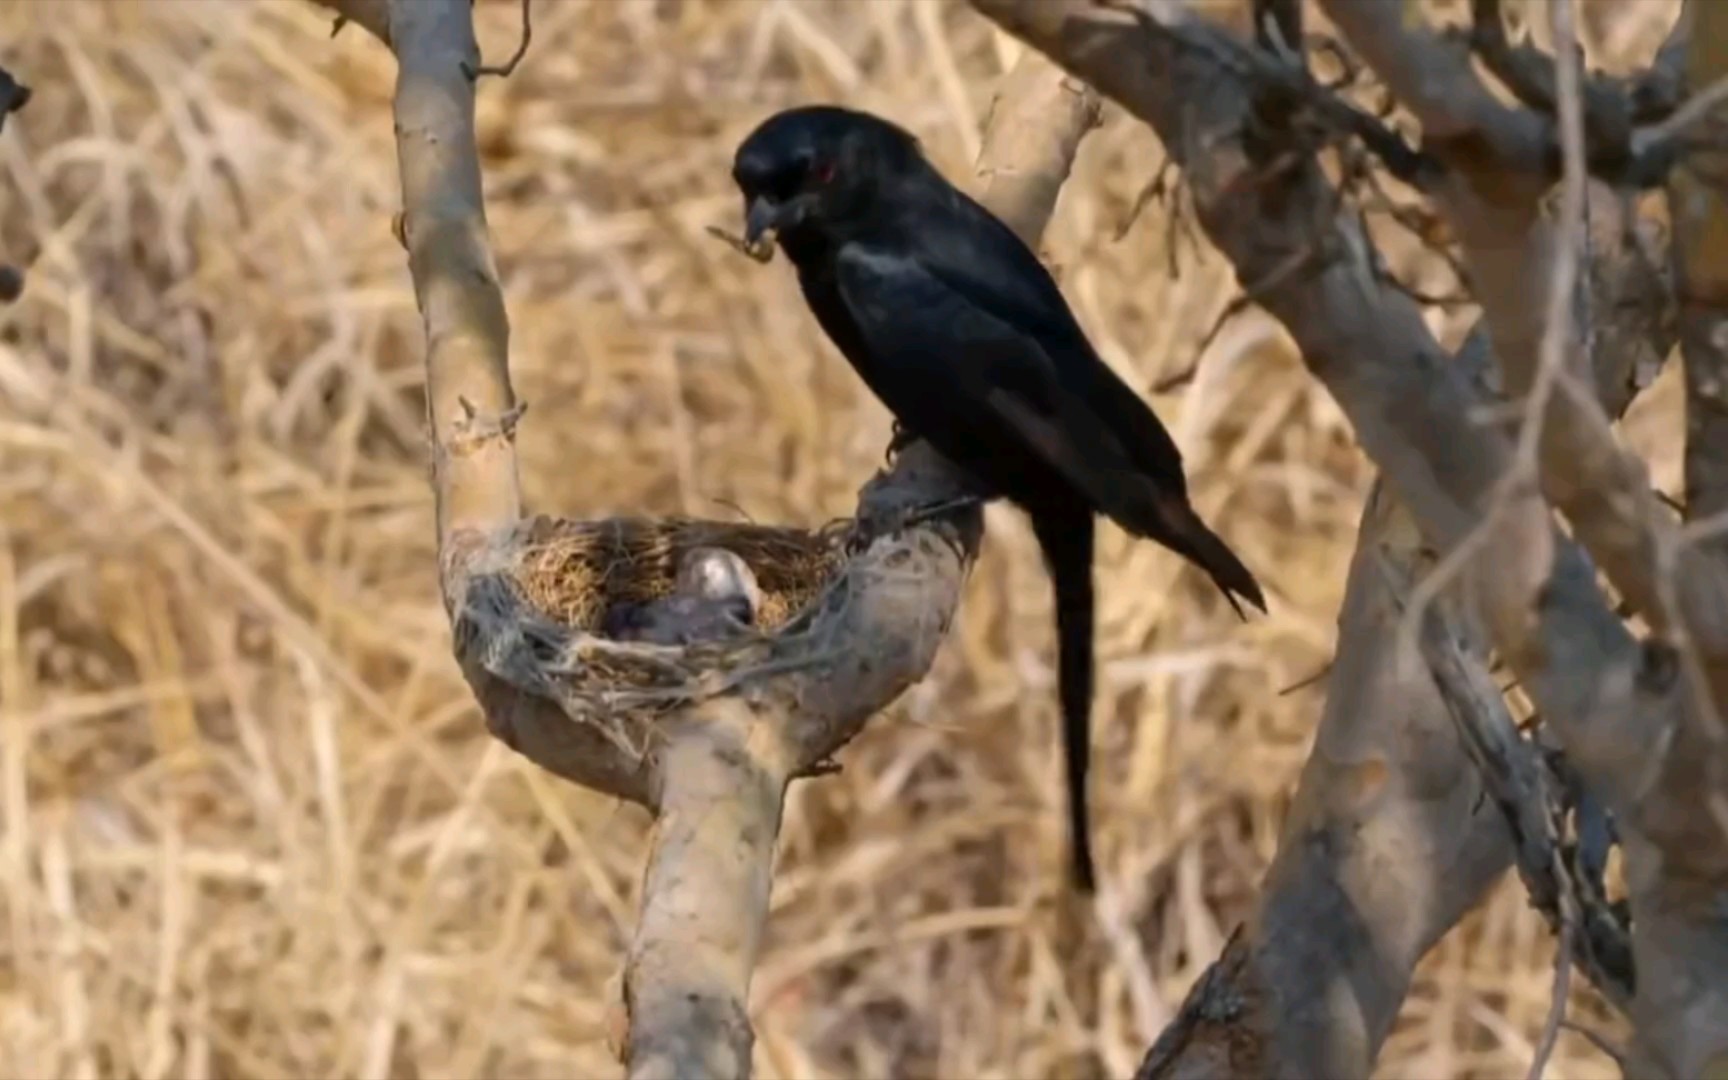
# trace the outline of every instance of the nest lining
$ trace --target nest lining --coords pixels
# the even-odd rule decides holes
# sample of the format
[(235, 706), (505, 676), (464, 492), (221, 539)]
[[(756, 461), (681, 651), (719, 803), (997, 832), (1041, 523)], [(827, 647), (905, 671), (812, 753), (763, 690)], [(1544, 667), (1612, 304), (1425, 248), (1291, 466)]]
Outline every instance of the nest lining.
[[(600, 722), (626, 744), (642, 749), (623, 723), (631, 717), (656, 714), (726, 690), (756, 670), (773, 670), (778, 638), (799, 632), (799, 616), (820, 597), (846, 564), (847, 523), (816, 530), (676, 518), (658, 520), (621, 518), (582, 522), (539, 517), (523, 522), (496, 551), (503, 558), (474, 574), (461, 607), (457, 633), (464, 653), (476, 655), (487, 672), (525, 691), (554, 702), (573, 719)], [(739, 556), (755, 576), (761, 595), (753, 634), (685, 647), (614, 641), (598, 631), (613, 604), (649, 602), (671, 594), (683, 556), (702, 547), (722, 548)]]
[(720, 547), (740, 556), (755, 576), (762, 595), (757, 617), (757, 629), (770, 634), (787, 623), (821, 592), (844, 561), (842, 529), (810, 531), (786, 527), (680, 519), (611, 519), (586, 523), (538, 518), (529, 523), (512, 576), (526, 601), (539, 613), (575, 631), (595, 636), (607, 610), (617, 603), (642, 603), (670, 595), (680, 563), (692, 549)]

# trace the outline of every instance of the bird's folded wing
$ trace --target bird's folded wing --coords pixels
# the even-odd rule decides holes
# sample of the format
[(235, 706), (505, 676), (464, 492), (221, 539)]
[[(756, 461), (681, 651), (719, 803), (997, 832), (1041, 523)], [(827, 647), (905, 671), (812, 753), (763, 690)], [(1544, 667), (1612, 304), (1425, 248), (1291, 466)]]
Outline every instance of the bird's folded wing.
[(1052, 361), (1035, 340), (1002, 319), (978, 307), (914, 259), (852, 245), (842, 253), (837, 262), (839, 289), (880, 379), (940, 402), (949, 423), (989, 449), (993, 446), (1031, 452), (1098, 509), (1109, 514), (1144, 485), (1106, 423), (1060, 383)]
[(1053, 278), (1034, 252), (1007, 227), (963, 194), (960, 214), (919, 220), (918, 229), (909, 231), (917, 261), (927, 272), (978, 308), (1002, 320), (1036, 342), (1053, 363), (1060, 383), (1107, 425), (1139, 472), (1156, 477), (1161, 487), (1183, 492), (1185, 485), (1181, 452), (1149, 406), (1101, 359), (1075, 319)]

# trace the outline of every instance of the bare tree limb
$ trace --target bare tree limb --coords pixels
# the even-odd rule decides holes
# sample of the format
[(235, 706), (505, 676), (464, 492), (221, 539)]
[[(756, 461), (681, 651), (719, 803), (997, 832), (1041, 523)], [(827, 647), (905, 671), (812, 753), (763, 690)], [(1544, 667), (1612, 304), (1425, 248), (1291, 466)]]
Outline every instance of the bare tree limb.
[(751, 745), (773, 732), (739, 701), (720, 699), (673, 721), (662, 763), (664, 793), (659, 804), (653, 846), (644, 882), (642, 909), (623, 984), (630, 1026), (627, 1047), (630, 1078), (673, 1080), (682, 1077), (744, 1077), (750, 1075), (753, 1035), (746, 1009), (748, 989), (768, 906), (775, 841), (791, 765), (780, 746)]
[[(1142, 1062), (1138, 1077), (1366, 1076), (1397, 1015), (1417, 960), (1475, 904), (1511, 862), (1510, 835), (1453, 731), (1448, 705), (1426, 670), (1401, 658), (1395, 637), (1408, 585), (1432, 559), (1412, 519), (1378, 483), (1365, 508), (1342, 611), (1325, 709), (1255, 913), (1191, 992), (1179, 1015)], [(1459, 659), (1487, 676), (1482, 651)]]
[[(1435, 152), (1449, 166), (1451, 181), (1439, 188), (1439, 200), (1462, 242), (1478, 298), (1482, 300), (1510, 393), (1521, 398), (1536, 389), (1542, 369), (1539, 357), (1547, 323), (1543, 295), (1555, 257), (1572, 249), (1540, 206), (1547, 174), (1530, 166), (1528, 141), (1540, 117), (1495, 101), (1465, 59), (1432, 32), (1411, 25), (1387, 6), (1327, 0), (1327, 9), (1346, 36), (1423, 123)], [(1586, 341), (1578, 338), (1568, 349), (1555, 376), (1560, 382), (1539, 417), (1542, 488), (1629, 603), (1661, 627), (1683, 620), (1686, 634), (1709, 656), (1728, 648), (1728, 568), (1682, 547), (1675, 524), (1651, 491), (1643, 464), (1620, 449), (1609, 427), (1608, 418), (1579, 377), (1590, 369)], [(1674, 610), (1663, 600), (1662, 569), (1675, 558), (1688, 586)]]
[[(475, 47), (469, 5), (460, 0), (325, 1), (393, 46), (399, 62), (396, 120), (409, 265), (425, 322), (441, 577), (457, 654), (495, 735), (553, 772), (597, 790), (642, 803), (657, 814), (639, 923), (622, 982), (628, 1029), (623, 1048), (631, 1077), (747, 1076), (753, 1038), (744, 1005), (765, 917), (784, 788), (797, 776), (813, 775), (864, 723), (926, 672), (956, 607), (983, 528), (976, 504), (911, 521), (907, 513), (966, 494), (967, 479), (922, 443), (913, 443), (861, 493), (859, 519), (871, 525), (848, 534), (714, 523), (522, 519), (512, 433), (521, 412), (509, 388), (506, 315), (488, 247), (473, 126)], [(1004, 87), (980, 161), (991, 209), (1029, 240), (1040, 235), (1081, 137), (1097, 118), (1098, 99), (1031, 52)], [(660, 588), (680, 549), (726, 546), (760, 579), (762, 603), (778, 605), (771, 632), (683, 648), (611, 641), (595, 633), (613, 592)]]
[[(1728, 512), (1728, 196), (1721, 185), (1728, 166), (1728, 152), (1701, 149), (1679, 164), (1670, 178), (1669, 195), (1676, 236), (1673, 252), (1682, 306), (1682, 327), (1687, 389), (1687, 426), (1685, 472), (1687, 518), (1697, 523)], [(1693, 84), (1713, 82), (1728, 72), (1728, 28), (1721, 5), (1702, 4), (1695, 16), (1696, 30), (1690, 57)], [(1708, 132), (1719, 135), (1728, 129), (1723, 120), (1710, 118)], [(1728, 553), (1728, 542), (1718, 539), (1711, 544), (1720, 558)]]
[[(1635, 989), (1631, 945), (1626, 931), (1610, 910), (1597, 882), (1582, 879), (1565, 851), (1558, 816), (1563, 800), (1537, 746), (1520, 734), (1499, 688), (1471, 652), (1474, 642), (1457, 618), (1435, 607), (1423, 617), (1421, 649), (1425, 663), (1458, 728), (1461, 744), (1479, 768), (1486, 788), (1507, 820), (1514, 846), (1516, 867), (1532, 902), (1577, 957), (1578, 962), (1604, 996), (1622, 1009), (1630, 1005)], [(1393, 583), (1407, 591), (1409, 580)]]
[[(1254, 119), (1255, 88), (1220, 60), (1217, 44), (1195, 44), (1215, 32), (1191, 21), (1172, 24), (1170, 33), (1146, 34), (1128, 17), (1074, 0), (973, 0), (974, 7), (1086, 79), (1153, 126), (1191, 183), (1201, 224), (1244, 281), (1259, 281), (1294, 252), (1317, 247), (1333, 256), (1312, 273), (1263, 292), (1259, 300), (1294, 336), (1304, 359), (1348, 414), (1364, 447), (1437, 549), (1450, 550), (1482, 527), (1492, 557), (1470, 563), (1469, 591), (1494, 640), (1583, 775), (1616, 808), (1623, 824), (1674, 840), (1689, 833), (1678, 801), (1658, 797), (1670, 780), (1695, 793), (1668, 748), (1682, 725), (1684, 695), (1671, 649), (1636, 642), (1598, 589), (1591, 560), (1555, 530), (1545, 501), (1535, 488), (1505, 490), (1514, 450), (1501, 432), (1472, 418), (1491, 397), (1441, 354), (1410, 300), (1376, 277), (1367, 243), (1312, 159), (1298, 160)], [(1498, 213), (1509, 203), (1534, 205), (1546, 185), (1546, 121), (1500, 103), (1482, 88), (1462, 55), (1450, 53), (1423, 67), (1381, 41), (1377, 65), (1403, 65), (1394, 86), (1425, 110), (1425, 147), (1440, 146), (1449, 169), (1459, 173), (1478, 160), (1501, 162), (1511, 178), (1474, 188), (1450, 178), (1448, 198), (1471, 196)], [(1524, 335), (1513, 337), (1532, 376), (1542, 327), (1538, 270), (1515, 282), (1476, 282), (1483, 299), (1511, 307), (1495, 290), (1510, 284), (1523, 302)], [(1403, 36), (1403, 6), (1338, 2), (1334, 22), (1362, 19)], [(1501, 247), (1529, 243), (1529, 228), (1509, 230), (1496, 241)], [(1694, 865), (1709, 881), (1715, 845), (1705, 845)], [(1671, 1062), (1697, 1064), (1693, 1051), (1681, 1051)], [(1597, 304), (1591, 314), (1604, 318), (1615, 306)], [(1598, 456), (1573, 465), (1596, 472)], [(1551, 234), (1541, 239), (1549, 256), (1558, 242)], [(1599, 337), (1600, 347), (1635, 336)], [(1695, 797), (1689, 827), (1701, 824)], [(1469, 239), (1485, 246), (1490, 228)], [(1698, 955), (1716, 958), (1702, 940)]]
[(977, 165), (980, 200), (1001, 216), (1030, 245), (1035, 246), (1055, 206), (1062, 185), (1083, 137), (1100, 123), (1102, 101), (1085, 83), (1068, 76), (1039, 53), (1029, 52), (1016, 62), (992, 100)]
[[(1652, 677), (1687, 676), (1684, 709), (1642, 718), (1657, 753), (1633, 762), (1589, 761), (1586, 778), (1607, 796), (1620, 818), (1626, 851), (1639, 988), (1632, 1009), (1638, 1035), (1634, 1049), (1643, 1068), (1664, 1075), (1692, 1075), (1728, 1058), (1728, 987), (1720, 974), (1728, 954), (1728, 922), (1722, 911), (1728, 872), (1728, 816), (1722, 796), (1728, 763), (1721, 715), (1728, 696), (1728, 597), (1723, 560), (1687, 542), (1648, 489), (1641, 465), (1622, 453), (1588, 395), (1559, 394), (1541, 421), (1543, 486), (1634, 608), (1648, 614), (1673, 647), (1650, 650)], [(1541, 366), (1534, 361), (1530, 292), (1557, 249), (1552, 226), (1508, 178), (1517, 163), (1485, 157), (1454, 156), (1450, 163), (1465, 180), (1442, 202), (1464, 242), (1512, 389), (1533, 387)], [(1378, 17), (1369, 5), (1331, 4), (1348, 37), (1381, 54), (1389, 78), (1437, 91), (1429, 75), (1444, 68), (1444, 59), (1420, 33)], [(1676, 224), (1698, 227), (1679, 257), (1682, 277), (1709, 276), (1709, 205), (1696, 199), (1680, 207)], [(1709, 51), (1705, 11), (1698, 12), (1691, 42), (1694, 58)], [(1561, 722), (1557, 728), (1570, 752), (1580, 731)], [(1694, 443), (1694, 476), (1710, 444)], [(1700, 327), (1690, 314), (1687, 340), (1697, 346)], [(1710, 363), (1688, 365), (1708, 384)], [(1575, 350), (1566, 367), (1575, 372), (1581, 358)]]
[[(975, 7), (1032, 45), (1047, 52), (1152, 125), (1186, 173), (1203, 228), (1245, 281), (1263, 281), (1292, 254), (1317, 247), (1335, 256), (1314, 272), (1262, 292), (1261, 303), (1291, 331), (1305, 360), (1350, 417), (1359, 440), (1437, 549), (1452, 549), (1488, 516), (1512, 457), (1509, 440), (1474, 417), (1491, 399), (1439, 349), (1413, 301), (1378, 278), (1355, 216), (1339, 210), (1335, 193), (1314, 161), (1289, 162), (1253, 125), (1251, 91), (1205, 49), (1186, 46), (1178, 37), (1148, 38), (1130, 17), (1098, 9), (1083, 0), (972, 0)], [(1648, 729), (1639, 718), (1672, 706), (1676, 691), (1661, 678), (1645, 678), (1646, 657), (1597, 589), (1590, 560), (1556, 535), (1544, 500), (1531, 490), (1500, 501), (1494, 524), (1496, 556), (1472, 567), (1474, 592), (1502, 650), (1545, 715), (1577, 718), (1568, 750), (1590, 775), (1633, 774), (1653, 757)], [(1280, 156), (1281, 170), (1270, 180), (1260, 173), (1268, 156)], [(1205, 35), (1208, 27), (1182, 26), (1182, 36)], [(1555, 554), (1529, 560), (1552, 545)]]

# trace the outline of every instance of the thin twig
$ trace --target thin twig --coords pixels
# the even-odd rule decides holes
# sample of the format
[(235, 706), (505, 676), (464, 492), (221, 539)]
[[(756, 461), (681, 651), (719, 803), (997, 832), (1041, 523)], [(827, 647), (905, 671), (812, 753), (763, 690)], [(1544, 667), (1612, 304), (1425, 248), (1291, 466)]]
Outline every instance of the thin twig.
[(1286, 285), (1302, 273), (1315, 271), (1326, 266), (1327, 255), (1316, 248), (1310, 247), (1293, 253), (1275, 267), (1263, 278), (1247, 286), (1241, 294), (1230, 300), (1203, 336), (1195, 351), (1193, 360), (1184, 368), (1155, 382), (1153, 388), (1155, 393), (1167, 393), (1185, 385), (1193, 379), (1207, 351), (1230, 321), (1257, 304), (1269, 293)]
[(509, 60), (502, 65), (482, 65), (471, 68), (465, 61), (462, 68), (471, 80), (475, 80), (484, 75), (492, 75), (507, 78), (512, 75), (528, 50), (532, 37), (531, 14), (531, 0), (521, 0), (521, 33), (517, 47)]
[(1567, 1019), (1561, 1021), (1560, 1027), (1581, 1036), (1600, 1052), (1614, 1061), (1623, 1074), (1627, 1071), (1627, 1062), (1624, 1049), (1618, 1046), (1598, 1031), (1592, 1028)]
[[(1557, 1043), (1559, 1033), (1564, 1022), (1569, 994), (1572, 963), (1572, 947), (1576, 929), (1569, 920), (1562, 923), (1556, 952), (1549, 1013), (1527, 1074), (1527, 1080), (1541, 1080)], [(1556, 0), (1564, 4), (1568, 0)]]
[(1329, 661), (1312, 674), (1284, 687), (1277, 691), (1277, 695), (1281, 697), (1290, 695), (1317, 684), (1328, 678), (1334, 668), (1334, 661)]
[(1690, 130), (1706, 120), (1728, 100), (1728, 77), (1718, 80), (1690, 98), (1664, 120), (1634, 133), (1633, 140), (1634, 152), (1640, 156), (1649, 154), (1664, 144), (1678, 144)]

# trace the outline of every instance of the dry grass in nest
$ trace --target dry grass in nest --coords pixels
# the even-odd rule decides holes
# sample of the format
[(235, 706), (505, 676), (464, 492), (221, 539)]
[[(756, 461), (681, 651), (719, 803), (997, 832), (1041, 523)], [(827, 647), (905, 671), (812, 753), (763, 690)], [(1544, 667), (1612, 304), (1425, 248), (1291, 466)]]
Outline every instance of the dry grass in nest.
[[(487, 671), (511, 684), (554, 701), (573, 722), (599, 724), (615, 742), (636, 758), (642, 755), (640, 723), (671, 709), (738, 688), (757, 674), (772, 670), (778, 637), (809, 632), (798, 617), (834, 583), (846, 556), (847, 522), (817, 531), (678, 518), (655, 520), (619, 518), (587, 522), (538, 517), (496, 541), (508, 550), (497, 570), (481, 564), (461, 603), (457, 634), (482, 637)], [(611, 640), (601, 627), (607, 611), (620, 604), (642, 604), (672, 595), (681, 564), (690, 553), (703, 548), (725, 550), (738, 556), (754, 576), (759, 591), (751, 633), (679, 646)]]
[[(0, 1075), (615, 1076), (602, 1025), (640, 874), (645, 814), (548, 777), (491, 739), (455, 662), (439, 596), (424, 448), (420, 321), (390, 220), (400, 203), (389, 108), (394, 66), (380, 47), (291, 0), (0, 4), (0, 61), (38, 91), (0, 138), (0, 257), (28, 268), (26, 295), (0, 315)], [(1318, 716), (1321, 688), (1278, 694), (1324, 668), (1368, 470), (1338, 412), (1266, 318), (1249, 313), (1224, 329), (1189, 387), (1150, 398), (1185, 451), (1197, 505), (1269, 587), (1274, 614), (1242, 625), (1175, 556), (1112, 532), (1100, 539), (1095, 818), (1107, 920), (1077, 931), (1059, 915), (1064, 848), (1048, 584), (1023, 519), (992, 507), (983, 553), (933, 673), (844, 751), (842, 774), (793, 786), (782, 838), (771, 926), (754, 992), (759, 1077), (1047, 1076), (1130, 1070), (1250, 903)], [(510, 316), (528, 505), (567, 516), (729, 517), (814, 526), (849, 511), (888, 438), (887, 418), (819, 334), (783, 266), (749, 266), (704, 231), (739, 214), (726, 169), (734, 143), (771, 109), (822, 98), (879, 110), (910, 126), (952, 176), (966, 176), (984, 107), (1014, 48), (958, 6), (919, 2), (537, 2), (533, 47), (520, 70), (479, 93), (489, 219)], [(1145, 128), (1114, 111), (1084, 146), (1045, 246), (1068, 296), (1109, 362), (1143, 390), (1182, 367), (1231, 292), (1228, 269), (1182, 242), (1182, 277), (1167, 276), (1167, 209), (1154, 206), (1113, 239), (1162, 156)], [(1519, 1075), (1546, 1014), (1553, 942), (1513, 881), (1439, 947), (1422, 969), (1382, 1061), (1387, 1077)], [(484, 2), (476, 13), (488, 58), (515, 47), (518, 5)], [(1549, 1071), (1571, 1079), (1615, 1074), (1606, 1059), (1567, 1033)], [(1678, 432), (1673, 394), (1643, 410), (1647, 432)], [(1433, 292), (1443, 276), (1395, 252), (1394, 266)]]
[(539, 612), (577, 631), (596, 632), (605, 611), (615, 603), (642, 603), (670, 595), (682, 559), (697, 548), (719, 548), (737, 554), (754, 574), (762, 593), (757, 626), (768, 632), (779, 628), (805, 607), (829, 581), (843, 558), (843, 533), (836, 529), (821, 531), (675, 518), (660, 520), (618, 518), (588, 523), (538, 518), (525, 527), (521, 554), (511, 576), (527, 601)]

